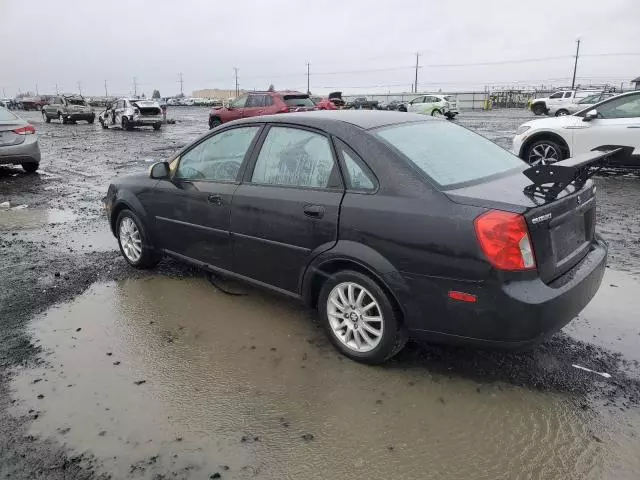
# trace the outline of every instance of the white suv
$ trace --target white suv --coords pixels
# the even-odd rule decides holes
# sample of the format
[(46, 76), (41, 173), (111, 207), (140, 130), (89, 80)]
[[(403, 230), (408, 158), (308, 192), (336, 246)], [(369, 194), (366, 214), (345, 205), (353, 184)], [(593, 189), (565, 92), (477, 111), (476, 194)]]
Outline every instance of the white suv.
[(413, 99), (404, 106), (404, 109), (401, 108), (398, 110), (434, 116), (445, 116), (450, 119), (452, 119), (459, 113), (456, 96), (451, 95), (427, 94)]
[(586, 108), (572, 115), (568, 115), (534, 120), (525, 123), (519, 127), (513, 141), (513, 153), (532, 165), (550, 163), (593, 150), (602, 146), (623, 146), (630, 147), (628, 157), (617, 159), (620, 166), (640, 168), (640, 91), (634, 91), (613, 97)]
[(548, 97), (533, 99), (530, 105), (531, 111), (536, 115), (547, 114), (552, 107), (556, 107), (556, 109), (561, 105), (566, 104), (575, 103), (588, 96), (601, 93), (601, 90), (581, 90), (575, 89), (573, 90), (559, 91), (554, 93)]

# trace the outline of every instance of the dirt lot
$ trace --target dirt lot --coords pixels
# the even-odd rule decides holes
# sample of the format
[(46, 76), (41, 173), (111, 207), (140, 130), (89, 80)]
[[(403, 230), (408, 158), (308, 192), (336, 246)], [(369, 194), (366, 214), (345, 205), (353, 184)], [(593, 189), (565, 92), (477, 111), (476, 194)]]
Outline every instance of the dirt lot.
[[(527, 353), (510, 353), (412, 345), (387, 366), (372, 368), (350, 362), (335, 353), (307, 310), (280, 297), (236, 284), (247, 296), (228, 296), (206, 281), (200, 272), (166, 260), (155, 271), (142, 273), (127, 267), (102, 215), (100, 201), (112, 176), (143, 171), (151, 161), (165, 158), (206, 130), (206, 108), (177, 108), (169, 112), (178, 122), (159, 131), (101, 130), (99, 125), (43, 123), (35, 112), (20, 112), (39, 129), (43, 161), (38, 175), (26, 175), (19, 169), (0, 167), (0, 201), (28, 207), (0, 211), (0, 385), (0, 477), (24, 479), (103, 478), (473, 478), (636, 478), (640, 469), (640, 380), (638, 372), (640, 357), (640, 253), (640, 178), (634, 175), (598, 177), (598, 229), (611, 245), (609, 267), (601, 290), (580, 317), (546, 343)], [(517, 126), (531, 116), (524, 111), (464, 112), (457, 121), (508, 147)], [(574, 368), (572, 364), (611, 374), (611, 379)]]

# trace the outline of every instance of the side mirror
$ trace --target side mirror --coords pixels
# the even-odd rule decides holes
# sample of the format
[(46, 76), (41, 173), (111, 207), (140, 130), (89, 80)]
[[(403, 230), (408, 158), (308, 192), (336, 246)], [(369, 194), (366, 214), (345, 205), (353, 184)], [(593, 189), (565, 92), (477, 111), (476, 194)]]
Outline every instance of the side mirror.
[(166, 179), (170, 178), (170, 168), (168, 162), (157, 162), (151, 166), (149, 175), (151, 179)]
[(587, 122), (597, 118), (598, 117), (598, 113), (596, 109), (591, 109), (593, 110), (588, 111), (583, 119), (583, 121)]

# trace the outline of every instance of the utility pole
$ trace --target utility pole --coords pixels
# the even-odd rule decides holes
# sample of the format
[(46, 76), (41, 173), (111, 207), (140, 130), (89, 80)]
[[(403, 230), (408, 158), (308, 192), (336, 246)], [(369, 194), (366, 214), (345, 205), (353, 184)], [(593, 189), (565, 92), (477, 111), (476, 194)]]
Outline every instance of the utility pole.
[(78, 86), (80, 96), (82, 96), (81, 83), (79, 80), (77, 84)]
[(55, 85), (56, 95), (59, 95), (58, 84), (56, 83)]
[(35, 87), (36, 92), (36, 96), (39, 96), (38, 84), (36, 84)]
[(137, 97), (137, 77), (133, 77), (134, 96), (135, 97)]
[(183, 75), (181, 71), (179, 75), (180, 77), (180, 78), (179, 82), (181, 87), (180, 86), (180, 91), (181, 97), (184, 97), (183, 88)]
[(6, 97), (5, 87), (2, 87), (3, 94), (3, 98), (7, 98)]
[(416, 59), (415, 74), (414, 93), (417, 93), (418, 83), (418, 79), (419, 59), (419, 52), (416, 52)]
[(235, 96), (237, 97), (239, 96), (239, 92), (238, 75), (238, 68), (236, 67), (234, 67), (235, 77)]
[(580, 42), (580, 38), (578, 38), (576, 42), (577, 44), (574, 67), (573, 77), (572, 84), (571, 88), (574, 89), (575, 85), (577, 66), (579, 54)]
[(108, 95), (107, 82), (105, 78), (104, 83), (105, 93), (105, 97), (108, 97)]
[(306, 63), (307, 69), (307, 94), (310, 94), (310, 63), (308, 62)]

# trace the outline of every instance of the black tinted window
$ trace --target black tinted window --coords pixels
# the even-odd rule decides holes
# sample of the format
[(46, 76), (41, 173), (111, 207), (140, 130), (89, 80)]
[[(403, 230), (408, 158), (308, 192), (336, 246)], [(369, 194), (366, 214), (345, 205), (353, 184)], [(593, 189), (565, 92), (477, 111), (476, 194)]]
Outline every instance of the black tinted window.
[(227, 130), (214, 135), (203, 141), (192, 149), (182, 155), (176, 174), (177, 178), (192, 180), (235, 181), (244, 158), (255, 136), (260, 128), (258, 125)]
[(255, 107), (262, 107), (266, 106), (266, 96), (264, 95), (249, 95), (249, 97), (245, 106), (248, 108)]
[(615, 98), (594, 108), (598, 111), (598, 118), (608, 119), (623, 118), (631, 118), (640, 117), (640, 93), (633, 95), (629, 95), (621, 97)]
[(308, 95), (283, 95), (283, 100), (286, 105), (290, 107), (314, 107), (315, 105)]
[(563, 93), (561, 92), (556, 93), (553, 94), (548, 98), (553, 99), (561, 98), (563, 97)]
[(378, 130), (376, 134), (386, 142), (405, 156), (428, 176), (441, 186), (446, 187), (455, 184), (479, 180), (517, 168), (523, 168), (523, 162), (515, 156), (483, 137), (460, 126), (445, 121), (428, 121), (397, 125)]
[(262, 147), (255, 166), (251, 181), (255, 183), (290, 186), (325, 188), (339, 186), (339, 175), (336, 169), (329, 141), (325, 136), (309, 131), (285, 127), (271, 127)]

